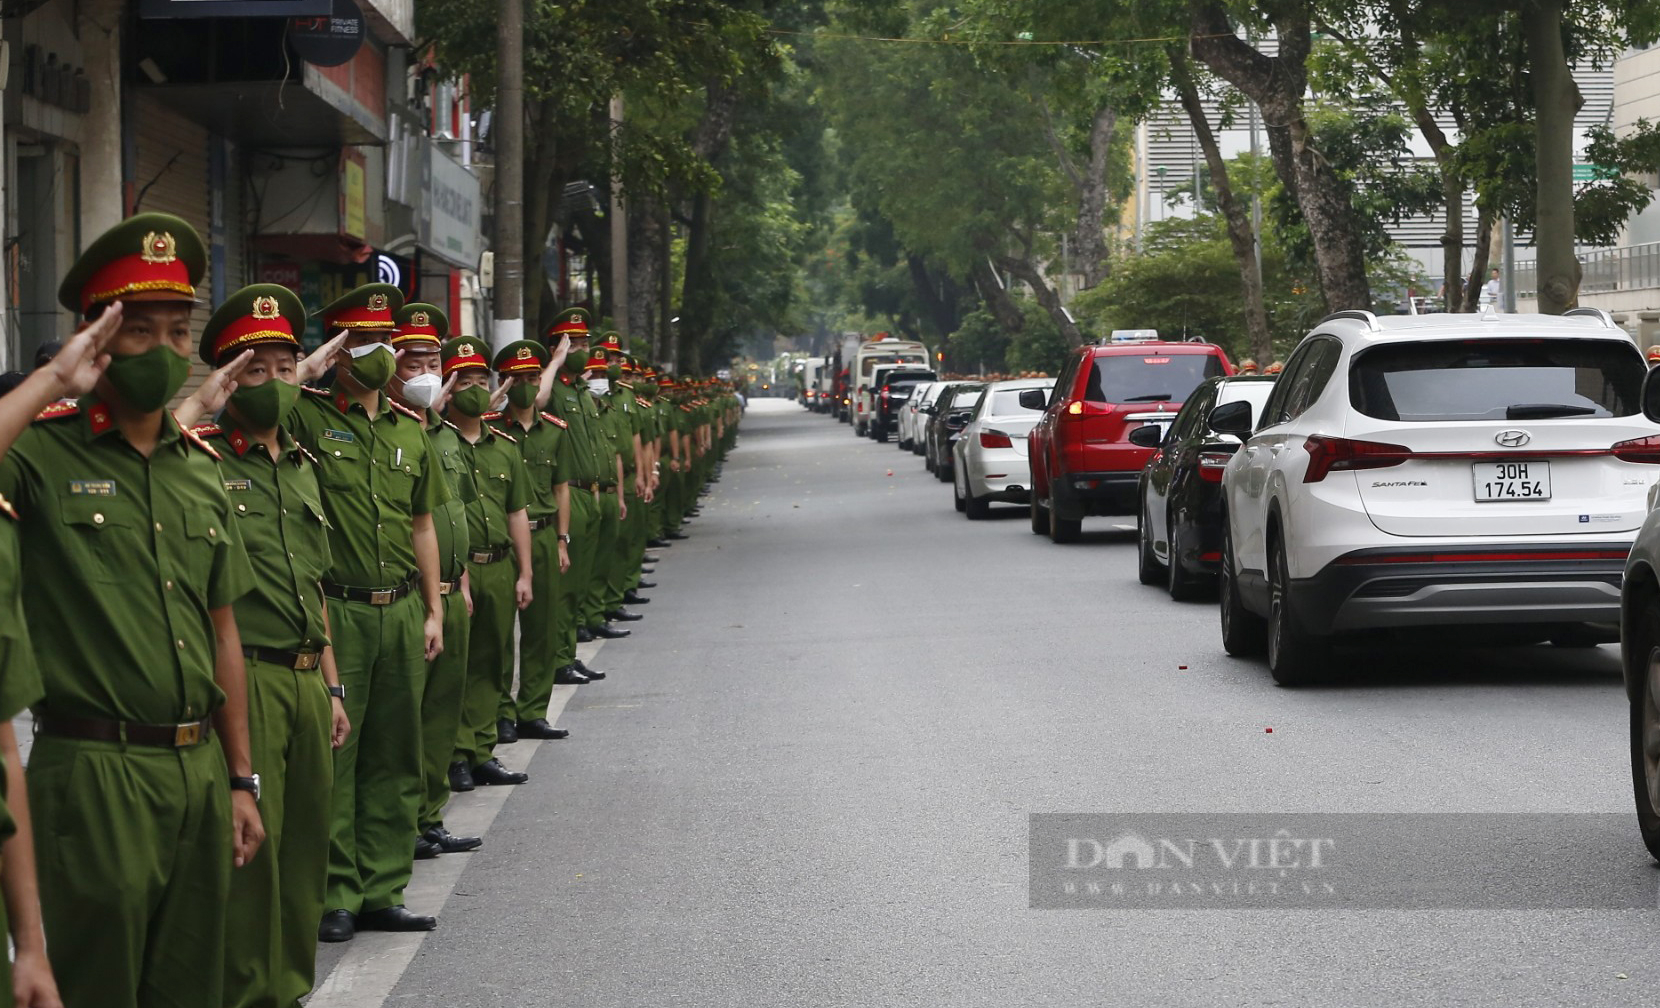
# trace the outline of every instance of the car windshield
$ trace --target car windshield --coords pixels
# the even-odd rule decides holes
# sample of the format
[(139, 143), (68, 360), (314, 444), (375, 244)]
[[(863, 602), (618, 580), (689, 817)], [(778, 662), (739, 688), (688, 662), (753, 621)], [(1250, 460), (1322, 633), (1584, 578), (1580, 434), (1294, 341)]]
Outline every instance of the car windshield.
[(984, 388), (978, 389), (960, 389), (950, 394), (949, 399), (943, 403), (943, 409), (950, 411), (975, 408), (984, 394)]
[(1022, 393), (1031, 389), (1011, 389), (999, 389), (993, 393), (991, 400), (982, 411), (983, 415), (1000, 416), (1017, 416), (1023, 413), (1042, 412), (1041, 406), (1038, 410), (1030, 410), (1019, 403), (1019, 398)]
[(1350, 401), (1359, 412), (1378, 419), (1416, 422), (1630, 416), (1639, 412), (1645, 364), (1630, 344), (1609, 340), (1483, 340), (1404, 343), (1374, 347), (1358, 355), (1350, 371)]
[(1221, 360), (1213, 354), (1181, 353), (1158, 353), (1151, 350), (1144, 355), (1109, 355), (1096, 357), (1085, 394), (1085, 401), (1115, 403), (1148, 402), (1182, 402), (1203, 380), (1223, 374)]

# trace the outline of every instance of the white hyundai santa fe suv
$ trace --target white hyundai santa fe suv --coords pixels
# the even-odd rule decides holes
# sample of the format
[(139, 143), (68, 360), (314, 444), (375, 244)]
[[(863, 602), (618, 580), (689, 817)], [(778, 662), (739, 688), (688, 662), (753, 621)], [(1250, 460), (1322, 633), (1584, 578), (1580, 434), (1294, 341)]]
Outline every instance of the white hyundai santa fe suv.
[(1500, 629), (1507, 639), (1587, 645), (1616, 639), (1623, 563), (1648, 509), (1649, 488), (1660, 475), (1660, 427), (1641, 413), (1646, 364), (1631, 337), (1597, 309), (1576, 309), (1563, 316), (1481, 314), (1378, 317), (1357, 310), (1325, 318), (1299, 345), (1258, 417), (1247, 402), (1217, 407), (1208, 418), (1213, 429), (1245, 438), (1224, 471), (1220, 605), (1224, 648), (1233, 655), (1267, 652), (1271, 673), (1282, 686), (1310, 682), (1326, 671), (1333, 637), (1351, 631), (1430, 626)]

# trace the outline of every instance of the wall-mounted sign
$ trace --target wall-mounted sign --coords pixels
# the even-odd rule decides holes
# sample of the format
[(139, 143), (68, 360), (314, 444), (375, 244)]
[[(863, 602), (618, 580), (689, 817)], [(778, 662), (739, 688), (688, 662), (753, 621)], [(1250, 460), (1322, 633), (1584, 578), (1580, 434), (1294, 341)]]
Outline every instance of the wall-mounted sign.
[(344, 150), (340, 159), (341, 233), (346, 236), (361, 239), (366, 236), (366, 219), (367, 209), (365, 163), (362, 155), (355, 150)]
[(366, 29), (361, 10), (353, 0), (332, 0), (332, 10), (328, 15), (291, 19), (287, 33), (288, 41), (302, 60), (318, 66), (339, 66), (351, 60), (363, 43)]
[(421, 190), (423, 195), (417, 206), (417, 239), (420, 245), (454, 267), (471, 268), (478, 257), (481, 226), (481, 189), (479, 179), (428, 139), (425, 143)]

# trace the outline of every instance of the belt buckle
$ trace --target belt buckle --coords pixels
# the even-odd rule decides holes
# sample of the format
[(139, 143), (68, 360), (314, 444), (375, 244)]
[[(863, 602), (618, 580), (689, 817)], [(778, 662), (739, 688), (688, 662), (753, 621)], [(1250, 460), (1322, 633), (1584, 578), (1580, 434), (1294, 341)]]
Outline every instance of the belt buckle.
[(395, 589), (379, 589), (370, 591), (369, 603), (373, 605), (386, 605), (395, 601)]
[(183, 747), (195, 745), (202, 741), (203, 733), (203, 722), (192, 722), (175, 724), (173, 747)]
[(320, 664), (321, 652), (314, 652), (312, 653), (300, 654), (296, 656), (296, 660), (293, 667), (295, 670), (306, 671), (316, 669)]
[(439, 589), (440, 596), (446, 596), (452, 594), (455, 589), (455, 582), (440, 582)]

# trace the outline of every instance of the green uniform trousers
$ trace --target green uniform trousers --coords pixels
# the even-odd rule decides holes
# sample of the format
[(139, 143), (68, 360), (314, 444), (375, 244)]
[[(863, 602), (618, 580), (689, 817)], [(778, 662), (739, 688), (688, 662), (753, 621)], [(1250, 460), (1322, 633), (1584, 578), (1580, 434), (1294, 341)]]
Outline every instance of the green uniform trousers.
[(595, 556), (579, 608), (583, 625), (594, 628), (606, 622), (605, 614), (613, 608), (609, 595), (611, 567), (615, 562), (620, 540), (619, 499), (617, 492), (602, 492), (598, 502), (599, 520), (595, 537)]
[(625, 498), (627, 517), (620, 520), (616, 545), (607, 564), (607, 585), (604, 611), (611, 611), (623, 607), (625, 593), (634, 588), (639, 578), (639, 570), (645, 539), (646, 505), (636, 493), (629, 492)]
[(573, 489), (571, 493), (570, 542), (568, 549), (571, 565), (563, 582), (562, 603), (573, 622), (568, 658), (562, 649), (559, 656), (565, 663), (575, 659), (575, 626), (588, 625), (584, 607), (595, 580), (601, 545), (601, 503), (591, 492)]
[(267, 838), (251, 862), (232, 872), (225, 926), (225, 1005), (229, 1008), (293, 1008), (312, 988), (315, 970), (317, 922), (323, 911), (328, 862), (332, 778), (331, 703), (319, 670), (300, 671), (250, 658), (246, 662), (251, 761), (261, 779), (260, 811)]
[(450, 798), (448, 768), (463, 719), (464, 691), (469, 681), (469, 637), (471, 625), (464, 597), (459, 589), (444, 597), (444, 651), (427, 667), (427, 677), (421, 703), (423, 795), (418, 824), (420, 832), (443, 824), (443, 811)]
[(423, 791), (421, 727), (421, 706), (427, 663), (424, 654), (424, 605), (417, 592), (384, 606), (330, 599), (329, 610), (338, 675), (346, 690), (345, 706), (354, 729), (335, 757), (335, 785), (326, 909), (343, 909), (355, 913), (399, 905), (412, 871), (413, 850)]
[(69, 739), (41, 734), (33, 745), (27, 778), (37, 856), (40, 895), (51, 964), (66, 1008), (221, 1008), (223, 1004), (224, 921), (232, 868), (231, 801), (224, 755), (216, 739), (182, 749)]
[(519, 687), (516, 701), (502, 700), (499, 717), (523, 721), (545, 718), (557, 670), (575, 659), (576, 621), (571, 609), (561, 601), (568, 575), (559, 570), (556, 526), (550, 526), (532, 534), (533, 601), (519, 616)]
[(517, 611), (515, 597), (516, 565), (510, 557), (488, 564), (467, 563), (474, 607), (468, 658), (467, 698), (464, 707), (462, 733), (456, 744), (454, 757), (472, 767), (491, 759), (497, 739), (497, 718), (513, 716), (502, 712), (504, 697), (510, 697), (514, 670), (512, 632)]

